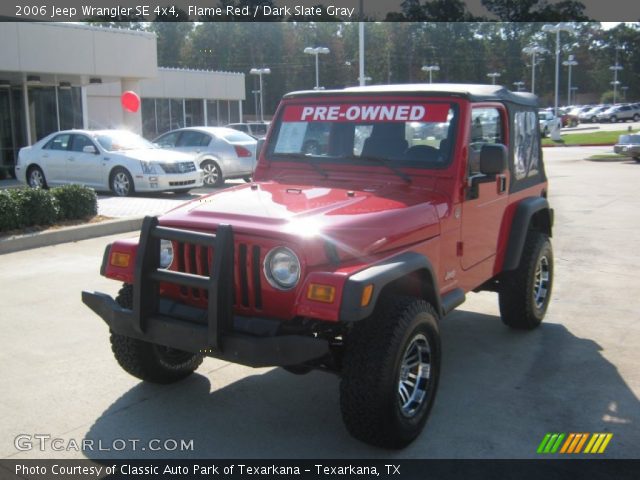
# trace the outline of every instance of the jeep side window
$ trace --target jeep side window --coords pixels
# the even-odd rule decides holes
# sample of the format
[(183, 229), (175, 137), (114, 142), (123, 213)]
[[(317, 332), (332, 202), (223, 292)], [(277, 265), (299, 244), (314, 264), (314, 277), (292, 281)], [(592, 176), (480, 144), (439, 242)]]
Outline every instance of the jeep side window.
[(491, 107), (472, 108), (471, 121), (470, 146), (469, 150), (468, 167), (468, 175), (472, 176), (480, 173), (480, 152), (484, 144), (503, 144), (504, 140), (501, 117), (499, 109)]

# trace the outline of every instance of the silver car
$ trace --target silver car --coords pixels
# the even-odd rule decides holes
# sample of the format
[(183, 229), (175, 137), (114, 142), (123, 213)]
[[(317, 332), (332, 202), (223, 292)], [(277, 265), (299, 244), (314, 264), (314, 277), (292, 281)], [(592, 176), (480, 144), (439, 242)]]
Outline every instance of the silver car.
[(233, 129), (222, 127), (189, 127), (171, 131), (155, 139), (153, 143), (162, 148), (169, 149), (192, 154), (204, 173), (204, 182), (205, 186), (217, 187), (222, 185), (226, 179), (243, 178), (248, 181), (253, 174), (256, 163), (256, 150), (257, 140), (247, 134)]
[(68, 130), (51, 134), (32, 145), (20, 150), (15, 170), (17, 178), (32, 187), (37, 188), (73, 183), (86, 185), (97, 190), (110, 190), (118, 196), (128, 196), (135, 192), (151, 192), (170, 191), (182, 193), (203, 185), (203, 173), (197, 166), (190, 155), (166, 151), (158, 148), (140, 136), (125, 130)]
[(615, 105), (597, 115), (598, 121), (608, 121), (612, 123), (620, 121), (628, 121), (626, 120), (640, 121), (640, 109), (631, 105)]

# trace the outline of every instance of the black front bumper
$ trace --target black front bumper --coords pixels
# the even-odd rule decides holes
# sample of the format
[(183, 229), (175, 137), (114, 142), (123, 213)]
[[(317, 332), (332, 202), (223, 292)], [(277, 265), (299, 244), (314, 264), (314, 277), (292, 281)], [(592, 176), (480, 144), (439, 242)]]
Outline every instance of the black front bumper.
[[(277, 322), (265, 319), (233, 316), (233, 244), (233, 235), (230, 225), (220, 225), (215, 235), (158, 226), (157, 217), (146, 217), (143, 223), (136, 259), (133, 289), (133, 310), (123, 308), (110, 296), (96, 292), (82, 291), (82, 301), (105, 321), (114, 333), (156, 344), (196, 353), (200, 353), (252, 367), (296, 365), (320, 358), (329, 353), (329, 346), (326, 340), (308, 336), (277, 334)], [(210, 267), (211, 277), (171, 271), (159, 268), (160, 239), (191, 243), (213, 248), (214, 255)], [(208, 308), (204, 310), (180, 304), (159, 297), (159, 286), (160, 282), (205, 289), (208, 293)]]

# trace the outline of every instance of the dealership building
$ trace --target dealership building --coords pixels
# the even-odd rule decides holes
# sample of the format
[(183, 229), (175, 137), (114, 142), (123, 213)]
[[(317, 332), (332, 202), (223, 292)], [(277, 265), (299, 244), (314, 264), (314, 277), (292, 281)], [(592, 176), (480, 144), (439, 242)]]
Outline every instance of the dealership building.
[[(242, 103), (245, 98), (245, 79), (242, 73), (160, 68), (157, 64), (156, 35), (148, 32), (60, 23), (0, 22), (0, 151), (0, 174), (14, 165), (18, 150), (55, 131), (73, 128), (125, 128), (142, 134), (149, 139), (174, 128), (196, 125), (223, 125), (242, 120)], [(133, 90), (141, 99), (141, 105), (137, 112), (125, 111), (121, 104), (121, 94)]]

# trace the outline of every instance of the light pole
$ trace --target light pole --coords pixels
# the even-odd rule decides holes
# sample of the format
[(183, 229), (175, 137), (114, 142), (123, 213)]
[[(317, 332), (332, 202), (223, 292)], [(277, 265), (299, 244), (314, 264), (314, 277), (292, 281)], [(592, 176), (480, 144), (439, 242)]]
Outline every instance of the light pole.
[(536, 55), (539, 54), (545, 53), (548, 51), (540, 46), (532, 45), (522, 49), (522, 52), (532, 57), (531, 64), (532, 69), (531, 92), (533, 94), (535, 94), (535, 69), (537, 64)]
[(258, 116), (258, 97), (260, 93), (260, 90), (252, 90), (251, 93), (253, 94), (254, 98), (254, 104), (256, 115), (256, 119)]
[(421, 70), (429, 73), (429, 83), (432, 83), (432, 74), (435, 70), (436, 72), (440, 70), (440, 67), (437, 65), (424, 65), (426, 66), (422, 66)]
[(487, 74), (487, 77), (490, 77), (492, 80), (492, 84), (495, 85), (496, 83), (496, 78), (500, 77), (502, 75), (498, 72), (492, 72)]
[(617, 85), (621, 83), (617, 79), (617, 75), (618, 71), (623, 70), (623, 67), (617, 64), (617, 60), (615, 65), (608, 68), (614, 72), (614, 78), (613, 82), (611, 82), (614, 88), (613, 93), (614, 91), (613, 98), (613, 104), (617, 103), (616, 102), (617, 90)]
[(521, 92), (519, 91), (523, 91), (523, 88), (525, 84), (525, 82), (521, 81), (515, 81), (517, 82), (513, 82), (513, 84), (516, 88), (516, 91)]
[(555, 68), (555, 78), (554, 113), (555, 119), (554, 126), (551, 130), (551, 137), (553, 141), (561, 141), (560, 132), (560, 123), (558, 115), (559, 80), (560, 66), (560, 32), (564, 31), (568, 33), (575, 33), (573, 26), (567, 23), (559, 23), (555, 25), (551, 25), (547, 24), (542, 27), (542, 31), (548, 33), (556, 33), (556, 48), (555, 53), (556, 57)]
[(262, 75), (269, 74), (271, 73), (270, 68), (252, 68), (249, 73), (253, 75), (259, 75), (259, 81), (260, 103), (260, 120), (264, 123), (263, 106), (263, 88)]
[(303, 52), (306, 54), (315, 55), (315, 68), (316, 84), (314, 89), (318, 90), (321, 89), (319, 85), (319, 69), (318, 54), (326, 54), (330, 53), (329, 48), (325, 47), (306, 47)]
[(579, 88), (576, 86), (572, 86), (571, 89), (571, 97), (572, 101), (577, 103), (579, 102), (576, 102), (577, 97), (577, 93), (576, 93)]
[(572, 104), (571, 103), (571, 79), (572, 67), (578, 65), (578, 62), (574, 60), (574, 55), (569, 55), (568, 60), (564, 61), (563, 64), (564, 66), (568, 66), (568, 87), (567, 106)]
[(554, 113), (557, 119), (558, 113), (558, 100), (559, 94), (558, 90), (559, 86), (560, 54), (560, 32), (575, 33), (575, 30), (573, 26), (567, 23), (559, 23), (555, 25), (545, 25), (542, 27), (542, 31), (548, 33), (556, 33), (556, 48), (555, 53), (556, 57), (555, 72), (555, 90)]

